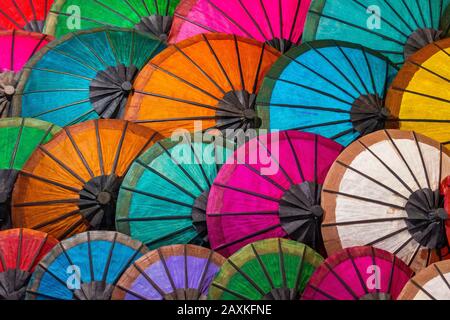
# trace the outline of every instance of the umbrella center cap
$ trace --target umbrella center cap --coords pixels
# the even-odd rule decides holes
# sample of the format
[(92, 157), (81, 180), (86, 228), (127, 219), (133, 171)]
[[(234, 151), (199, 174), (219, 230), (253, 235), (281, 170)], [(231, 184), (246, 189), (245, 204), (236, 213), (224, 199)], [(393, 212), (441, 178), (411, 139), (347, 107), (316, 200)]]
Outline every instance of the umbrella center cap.
[(109, 203), (111, 201), (112, 197), (110, 193), (105, 191), (101, 191), (97, 196), (97, 200), (101, 205), (105, 205)]
[(248, 109), (244, 110), (244, 117), (248, 120), (254, 120), (257, 116), (256, 111), (252, 109)]
[(408, 38), (406, 43), (404, 47), (404, 56), (405, 60), (418, 51), (424, 47), (434, 42), (438, 41), (443, 38), (443, 33), (441, 30), (437, 30), (432, 28), (421, 28), (423, 29), (418, 29), (411, 34)]
[(217, 123), (216, 127), (220, 128), (220, 130), (233, 129), (239, 129), (246, 130), (252, 128), (259, 128), (263, 122), (258, 116), (255, 110), (256, 99), (256, 95), (252, 94), (245, 90), (240, 91), (233, 91), (227, 92), (217, 105), (218, 109), (216, 112)]
[(441, 220), (445, 221), (449, 219), (449, 217), (447, 211), (443, 208), (439, 208), (433, 212), (433, 214), (436, 218), (437, 220)]
[(8, 85), (4, 87), (4, 91), (5, 95), (6, 95), (10, 97), (14, 95), (15, 94), (15, 90), (14, 86)]
[(385, 128), (385, 121), (389, 118), (390, 114), (389, 110), (384, 106), (384, 100), (377, 94), (370, 94), (366, 95), (362, 95), (357, 99), (353, 102), (352, 107), (350, 112), (351, 120), (354, 130), (358, 132), (362, 135), (366, 135), (371, 133)]
[(322, 218), (324, 214), (324, 212), (323, 208), (319, 205), (315, 205), (310, 208), (311, 213), (315, 216), (316, 219)]
[(121, 87), (123, 91), (128, 93), (131, 92), (131, 91), (133, 87), (131, 82), (130, 81), (126, 81), (121, 84)]

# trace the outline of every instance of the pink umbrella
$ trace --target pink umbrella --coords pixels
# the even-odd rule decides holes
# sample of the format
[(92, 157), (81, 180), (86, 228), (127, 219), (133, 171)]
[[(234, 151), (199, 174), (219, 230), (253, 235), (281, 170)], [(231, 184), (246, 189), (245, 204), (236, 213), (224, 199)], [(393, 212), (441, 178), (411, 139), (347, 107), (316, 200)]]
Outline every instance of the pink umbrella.
[(283, 52), (289, 50), (292, 45), (298, 45), (301, 40), (308, 10), (310, 6), (311, 0), (230, 0), (226, 1), (220, 0), (182, 0), (174, 14), (174, 20), (169, 41), (171, 43), (177, 43), (185, 39), (201, 33), (217, 32), (237, 35), (255, 39), (268, 44)]
[(8, 31), (0, 31), (0, 114), (0, 118), (6, 117), (17, 116), (19, 115), (17, 111), (11, 110), (11, 101), (15, 93), (18, 80), (22, 69), (32, 56), (44, 46), (54, 39), (52, 37), (47, 35), (19, 30), (10, 30)]
[(396, 300), (402, 290), (414, 273), (403, 261), (392, 254), (386, 251), (372, 247), (366, 246), (362, 247), (354, 247), (345, 249), (338, 252), (324, 261), (316, 270), (312, 276), (302, 296), (302, 300)]
[(320, 203), (321, 188), (328, 170), (343, 148), (334, 141), (314, 134), (295, 131), (285, 131), (257, 137), (238, 149), (222, 168), (215, 180), (209, 196), (207, 210), (207, 223), (210, 242), (212, 249), (227, 257), (247, 244), (261, 239), (287, 237), (304, 243), (324, 253), (320, 230), (323, 212)]

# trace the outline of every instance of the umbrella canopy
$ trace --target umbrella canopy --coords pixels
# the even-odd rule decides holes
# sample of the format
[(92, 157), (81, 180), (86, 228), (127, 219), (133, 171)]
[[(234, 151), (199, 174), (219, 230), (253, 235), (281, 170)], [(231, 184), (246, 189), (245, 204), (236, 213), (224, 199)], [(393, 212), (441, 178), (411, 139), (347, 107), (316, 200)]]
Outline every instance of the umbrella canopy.
[(324, 184), (322, 194), (322, 205), (325, 211), (325, 218), (322, 226), (325, 245), (329, 254), (348, 247), (364, 245), (375, 246), (395, 254), (416, 271), (420, 270), (436, 260), (450, 258), (448, 241), (445, 224), (448, 219), (448, 213), (444, 208), (444, 197), (440, 192), (440, 182), (450, 175), (450, 152), (437, 142), (414, 132), (395, 130), (383, 130), (362, 138), (351, 145), (340, 155), (331, 169)]
[(386, 103), (393, 115), (400, 119), (400, 129), (407, 130), (415, 130), (445, 144), (450, 144), (450, 116), (449, 112), (450, 104), (450, 39), (445, 39), (429, 45), (410, 57), (398, 74), (388, 92)]
[(109, 300), (117, 282), (124, 271), (135, 261), (148, 252), (147, 248), (140, 242), (132, 239), (125, 235), (110, 231), (88, 231), (61, 242), (51, 250), (49, 254), (41, 261), (34, 272), (28, 287), (26, 296), (26, 300)]
[(259, 1), (249, 0), (231, 0), (227, 1), (215, 0), (182, 0), (176, 11), (170, 39), (170, 43), (176, 43), (195, 35), (203, 33), (216, 32), (238, 35), (264, 42), (282, 52), (289, 50), (292, 46), (298, 45), (302, 39), (303, 29), (311, 0), (263, 0)]
[(386, 92), (391, 82), (397, 73), (396, 67), (387, 59), (379, 53), (361, 46), (345, 42), (329, 40), (306, 43), (284, 54), (274, 65), (264, 80), (257, 102), (258, 116), (263, 120), (263, 127), (285, 130), (292, 129), (316, 133), (332, 139), (344, 145), (348, 145), (354, 140), (361, 136), (383, 128), (389, 116), (384, 103)]
[(107, 26), (130, 28), (149, 33), (165, 41), (172, 26), (173, 14), (177, 5), (180, 0), (129, 0), (125, 1), (109, 0), (96, 1), (76, 0), (56, 0), (51, 9), (45, 25), (45, 33), (60, 37), (75, 30), (84, 30)]
[(45, 20), (54, 0), (29, 0), (25, 1), (9, 0), (2, 0), (0, 7), (0, 30), (5, 30), (18, 29), (41, 33), (43, 29)]
[(420, 272), (407, 283), (399, 297), (400, 300), (450, 300), (450, 261), (446, 260), (433, 264)]
[(381, 52), (397, 65), (401, 65), (415, 52), (426, 45), (449, 35), (449, 28), (448, 11), (444, 13), (449, 4), (450, 0), (434, 0), (424, 1), (410, 0), (394, 1), (372, 0), (348, 1), (316, 0), (311, 6), (306, 23), (303, 40), (307, 41), (327, 39), (342, 40), (360, 44)]
[(218, 300), (298, 300), (311, 276), (324, 259), (307, 245), (293, 241), (279, 238), (262, 240), (249, 244), (234, 254), (225, 262), (220, 271), (212, 283), (209, 292), (209, 299)]
[(158, 142), (133, 163), (120, 188), (116, 217), (117, 230), (143, 242), (150, 248), (156, 248), (163, 245), (189, 243), (207, 246), (206, 207), (210, 188), (221, 166), (234, 150), (225, 146), (216, 144), (213, 139), (209, 141), (197, 141), (194, 136), (186, 135), (179, 141), (168, 139)]
[(18, 176), (13, 195), (13, 222), (15, 226), (27, 227), (47, 232), (60, 239), (91, 229), (114, 229), (115, 205), (120, 184), (129, 167), (136, 157), (158, 139), (158, 134), (149, 129), (121, 120), (94, 120), (65, 128), (47, 144), (39, 146)]
[(174, 245), (162, 247), (148, 253), (132, 264), (122, 276), (118, 282), (112, 296), (112, 300), (205, 300), (211, 283), (225, 261), (222, 256), (208, 249), (193, 245)]
[(32, 273), (39, 262), (58, 242), (56, 239), (42, 232), (26, 229), (11, 229), (0, 232), (0, 300), (18, 300), (24, 298), (26, 289)]
[(218, 34), (199, 35), (190, 39), (169, 47), (151, 61), (138, 76), (135, 85), (135, 89), (129, 101), (125, 115), (125, 119), (137, 122), (150, 127), (167, 137), (176, 129), (183, 128), (192, 131), (196, 130), (195, 121), (202, 121), (203, 128), (231, 129), (259, 127), (260, 123), (257, 118), (254, 111), (256, 96), (264, 76), (271, 66), (280, 55), (277, 51), (259, 42), (230, 35)]
[(133, 89), (133, 81), (138, 72), (148, 60), (165, 47), (163, 43), (151, 36), (134, 30), (102, 28), (75, 32), (49, 44), (33, 57), (26, 66), (18, 86), (17, 93), (13, 101), (14, 107), (22, 111), (22, 115), (50, 121), (61, 126), (69, 125), (95, 118), (121, 118), (128, 96)]
[(396, 300), (403, 288), (414, 273), (405, 263), (392, 254), (386, 251), (372, 247), (365, 246), (348, 248), (338, 252), (328, 258), (318, 267), (308, 283), (302, 297), (303, 300)]
[(304, 243), (323, 252), (320, 230), (323, 212), (320, 197), (321, 188), (330, 167), (343, 149), (340, 145), (330, 140), (314, 134), (294, 131), (285, 131), (265, 136), (259, 136), (237, 150), (233, 158), (224, 165), (215, 180), (210, 192), (207, 209), (207, 223), (210, 243), (212, 248), (227, 257), (247, 244), (257, 240), (278, 237), (287, 237)]
[(18, 174), (32, 154), (34, 150), (51, 139), (61, 128), (40, 120), (25, 118), (6, 118), (0, 120), (0, 219), (0, 230), (11, 228), (10, 207), (12, 190)]
[(53, 39), (51, 36), (18, 30), (11, 30), (7, 31), (0, 31), (0, 46), (2, 49), (0, 53), (0, 118), (7, 117), (18, 116), (19, 114), (18, 110), (13, 110), (11, 107), (11, 102), (16, 90), (16, 87), (19, 80), (21, 70), (31, 57), (39, 50)]

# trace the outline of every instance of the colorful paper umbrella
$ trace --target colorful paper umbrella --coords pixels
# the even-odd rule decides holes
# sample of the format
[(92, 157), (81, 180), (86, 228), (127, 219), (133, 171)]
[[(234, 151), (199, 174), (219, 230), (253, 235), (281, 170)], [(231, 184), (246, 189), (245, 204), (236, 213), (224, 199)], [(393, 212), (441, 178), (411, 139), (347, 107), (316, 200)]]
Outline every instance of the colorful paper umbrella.
[(114, 229), (115, 205), (120, 184), (129, 167), (136, 157), (158, 139), (158, 135), (150, 129), (120, 120), (95, 120), (65, 128), (47, 144), (39, 146), (18, 176), (13, 195), (13, 225), (45, 231), (60, 239), (91, 229)]
[(262, 240), (249, 244), (230, 257), (223, 265), (219, 273), (211, 284), (208, 297), (211, 300), (298, 300), (315, 269), (322, 263), (323, 258), (311, 248), (301, 243), (279, 238)]
[(96, 1), (76, 0), (57, 0), (52, 7), (46, 21), (45, 28), (46, 33), (60, 37), (75, 30), (82, 30), (108, 26), (128, 28), (134, 28), (140, 31), (150, 33), (164, 41), (166, 40), (172, 25), (173, 15), (179, 0), (129, 0), (125, 1), (109, 0)]
[(172, 45), (156, 57), (141, 71), (135, 83), (135, 90), (127, 106), (125, 119), (137, 122), (153, 128), (165, 136), (170, 136), (173, 131), (179, 128), (183, 128), (192, 131), (196, 130), (195, 121), (202, 121), (203, 129), (211, 128), (228, 129), (259, 127), (260, 123), (256, 117), (254, 109), (256, 97), (263, 78), (266, 73), (280, 55), (275, 50), (259, 42), (230, 35), (218, 34), (197, 36), (176, 45)]
[(2, 49), (0, 53), (0, 118), (7, 117), (18, 116), (19, 114), (18, 110), (13, 110), (11, 107), (11, 102), (16, 90), (17, 83), (18, 83), (21, 71), (23, 67), (34, 54), (53, 39), (51, 36), (18, 30), (12, 30), (8, 31), (0, 31), (0, 46)]
[(379, 53), (361, 46), (345, 42), (331, 41), (317, 41), (308, 43), (289, 51), (276, 62), (264, 80), (257, 103), (258, 116), (263, 119), (263, 127), (282, 130), (293, 129), (316, 133), (332, 139), (343, 145), (347, 145), (362, 135), (384, 128), (385, 122), (389, 116), (384, 104), (387, 89), (397, 73), (396, 67)]
[(308, 283), (302, 297), (303, 300), (396, 300), (403, 288), (414, 273), (405, 263), (392, 254), (386, 251), (372, 247), (364, 246), (366, 247), (352, 247), (338, 252), (328, 258), (318, 267)]
[(399, 300), (450, 300), (450, 261), (446, 260), (433, 264), (420, 272), (408, 282), (399, 296)]
[(33, 271), (39, 262), (59, 241), (44, 233), (28, 229), (11, 229), (0, 232), (0, 300), (17, 300), (25, 298), (25, 291)]
[(73, 33), (49, 44), (34, 56), (26, 66), (18, 86), (17, 93), (13, 101), (15, 107), (22, 111), (22, 116), (32, 117), (54, 122), (59, 125), (64, 126), (96, 118), (121, 118), (128, 96), (133, 89), (133, 81), (139, 70), (144, 66), (147, 61), (165, 47), (163, 43), (151, 36), (132, 30), (103, 28)]
[(135, 261), (148, 252), (147, 248), (140, 242), (132, 239), (125, 235), (116, 232), (106, 231), (88, 231), (61, 242), (41, 261), (34, 272), (27, 289), (26, 300), (109, 300), (117, 282), (124, 271)]
[(162, 247), (148, 253), (132, 264), (122, 276), (118, 282), (112, 296), (112, 300), (205, 300), (211, 283), (225, 261), (222, 256), (208, 249), (192, 245), (174, 245)]
[(24, 1), (12, 0), (2, 0), (0, 7), (0, 30), (5, 30), (18, 29), (41, 33), (43, 29), (45, 20), (54, 0), (28, 0)]
[(14, 186), (18, 173), (23, 167), (35, 149), (40, 145), (49, 141), (60, 129), (60, 128), (49, 123), (38, 120), (26, 118), (6, 118), (0, 120), (0, 214), (0, 230), (11, 228), (10, 207), (13, 186)]
[(284, 52), (301, 42), (304, 24), (311, 0), (266, 0), (262, 1), (246, 0), (231, 0), (227, 1), (213, 0), (182, 0), (175, 13), (174, 23), (170, 37), (170, 42), (175, 43), (195, 35), (203, 33), (218, 32), (238, 35), (264, 42), (280, 51)]
[(227, 257), (247, 244), (257, 240), (276, 237), (287, 237), (304, 243), (323, 252), (320, 230), (323, 211), (320, 205), (320, 192), (328, 170), (343, 148), (333, 141), (314, 134), (291, 131), (285, 131), (255, 138), (237, 150), (232, 161), (227, 161), (216, 178), (210, 192), (207, 209), (207, 223), (210, 243), (212, 248)]
[(348, 247), (365, 245), (378, 247), (395, 254), (414, 270), (418, 271), (437, 260), (450, 258), (447, 232), (449, 232), (448, 213), (444, 208), (444, 197), (440, 192), (440, 183), (450, 175), (450, 152), (437, 142), (414, 132), (395, 130), (384, 130), (364, 137), (350, 145), (338, 158), (332, 167), (323, 186), (322, 197), (322, 205), (325, 211), (325, 218), (322, 226), (325, 245), (329, 254)]
[(445, 144), (450, 144), (450, 48), (450, 39), (446, 39), (429, 45), (410, 57), (398, 74), (388, 92), (386, 103), (393, 115), (400, 119), (400, 129), (407, 130), (415, 130)]
[(374, 0), (345, 1), (323, 0), (317, 0), (312, 3), (306, 23), (303, 37), (304, 41), (320, 40), (325, 39), (344, 40), (366, 46), (384, 54), (397, 65), (401, 65), (411, 55), (421, 48), (448, 35), (449, 31), (449, 20), (444, 16), (445, 9), (450, 5), (450, 0), (432, 0), (426, 1), (408, 0), (396, 1)]
[(222, 145), (216, 145), (211, 136), (204, 141), (197, 141), (195, 136), (185, 135), (179, 142), (168, 139), (158, 142), (144, 154), (137, 159), (131, 167), (121, 186), (118, 202), (116, 217), (117, 230), (143, 242), (150, 248), (156, 248), (162, 245), (191, 243), (207, 246), (206, 209), (209, 191), (220, 167), (232, 153), (232, 149)]

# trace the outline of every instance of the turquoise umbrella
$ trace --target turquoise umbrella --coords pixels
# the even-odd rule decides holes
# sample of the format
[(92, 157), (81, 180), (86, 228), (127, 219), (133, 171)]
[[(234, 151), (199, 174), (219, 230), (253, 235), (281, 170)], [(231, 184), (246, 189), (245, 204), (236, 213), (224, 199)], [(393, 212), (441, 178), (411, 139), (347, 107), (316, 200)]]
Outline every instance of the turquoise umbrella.
[(16, 96), (13, 101), (14, 106), (20, 109), (23, 116), (49, 121), (61, 126), (65, 126), (97, 118), (121, 118), (129, 95), (133, 89), (133, 82), (140, 69), (155, 55), (166, 47), (160, 40), (134, 30), (111, 28), (103, 28), (73, 33), (49, 44), (33, 57), (25, 67), (23, 75), (19, 83)]
[(215, 143), (212, 136), (201, 141), (195, 139), (196, 135), (185, 135), (179, 142), (168, 139), (158, 142), (135, 161), (125, 178), (120, 190), (116, 215), (116, 226), (118, 231), (131, 235), (135, 239), (142, 241), (150, 248), (155, 248), (166, 245), (177, 244), (190, 244), (207, 245), (206, 218), (206, 208), (209, 191), (220, 167), (233, 152), (233, 146), (232, 142), (224, 143)]
[(347, 0), (343, 1), (329, 0), (315, 0), (311, 5), (303, 36), (304, 41), (320, 40), (325, 39), (343, 40), (363, 45), (381, 52), (398, 65), (403, 64), (406, 59), (418, 50), (433, 42), (449, 35), (449, 10), (450, 0), (397, 0), (393, 1), (379, 0)]

